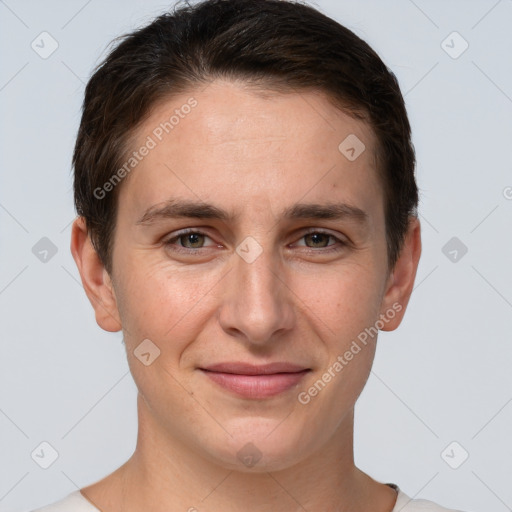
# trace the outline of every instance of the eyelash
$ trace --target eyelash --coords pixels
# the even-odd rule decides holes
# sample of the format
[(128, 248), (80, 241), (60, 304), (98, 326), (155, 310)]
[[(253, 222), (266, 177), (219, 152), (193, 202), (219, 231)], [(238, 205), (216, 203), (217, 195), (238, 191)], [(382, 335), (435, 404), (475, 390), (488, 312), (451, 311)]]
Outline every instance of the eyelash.
[[(188, 229), (177, 233), (176, 235), (171, 238), (164, 241), (163, 243), (165, 247), (177, 252), (188, 254), (197, 254), (202, 248), (193, 249), (189, 248), (181, 247), (174, 245), (180, 238), (188, 234), (196, 234), (203, 235), (210, 238), (207, 233), (192, 229)], [(334, 246), (329, 249), (323, 248), (316, 249), (308, 247), (306, 253), (330, 253), (343, 251), (348, 244), (348, 243), (328, 232), (317, 229), (313, 229), (301, 235), (301, 239), (308, 235), (315, 234), (322, 234), (327, 236), (336, 240), (337, 244), (333, 244)]]

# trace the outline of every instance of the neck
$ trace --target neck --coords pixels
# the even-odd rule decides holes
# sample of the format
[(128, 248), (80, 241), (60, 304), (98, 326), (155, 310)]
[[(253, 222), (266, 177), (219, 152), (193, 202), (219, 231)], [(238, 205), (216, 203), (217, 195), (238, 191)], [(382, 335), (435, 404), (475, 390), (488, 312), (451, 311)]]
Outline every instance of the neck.
[(190, 447), (162, 430), (139, 393), (138, 402), (139, 427), (136, 448), (131, 458), (114, 473), (102, 481), (83, 490), (83, 495), (104, 512), (135, 512), (146, 510), (157, 512), (167, 512), (177, 510), (192, 512), (201, 512), (206, 510), (276, 512), (302, 511), (306, 510), (330, 512), (362, 512), (370, 509), (376, 512), (390, 512), (396, 500), (396, 493), (389, 487), (375, 481), (355, 467), (353, 457), (353, 409), (343, 418), (334, 436), (319, 444), (318, 450), (313, 454), (284, 469), (271, 472), (259, 467), (257, 471), (239, 471), (227, 468), (199, 452), (198, 447)]

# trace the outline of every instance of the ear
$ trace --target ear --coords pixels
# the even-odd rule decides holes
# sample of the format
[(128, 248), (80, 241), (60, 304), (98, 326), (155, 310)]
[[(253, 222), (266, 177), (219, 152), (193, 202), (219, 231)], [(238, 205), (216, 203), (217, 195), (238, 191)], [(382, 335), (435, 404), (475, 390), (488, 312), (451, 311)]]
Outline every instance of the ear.
[[(381, 318), (385, 317), (383, 331), (391, 331), (396, 329), (400, 324), (404, 315), (412, 292), (421, 253), (421, 232), (419, 219), (415, 217), (410, 217), (408, 229), (400, 255), (393, 270), (390, 274), (388, 278), (381, 306)], [(391, 319), (390, 311), (395, 312)]]
[(99, 257), (92, 243), (83, 217), (78, 217), (73, 223), (72, 227), (71, 244), (71, 252), (78, 268), (83, 286), (89, 300), (95, 311), (96, 321), (101, 328), (110, 332), (115, 332), (120, 331), (122, 327), (117, 306), (117, 302), (110, 277)]

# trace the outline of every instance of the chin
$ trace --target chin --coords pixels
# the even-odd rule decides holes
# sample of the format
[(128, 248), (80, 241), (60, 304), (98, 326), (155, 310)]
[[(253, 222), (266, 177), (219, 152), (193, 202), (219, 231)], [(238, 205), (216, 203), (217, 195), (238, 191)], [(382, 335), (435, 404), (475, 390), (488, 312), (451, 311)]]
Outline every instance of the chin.
[(230, 470), (251, 473), (259, 473), (282, 470), (292, 466), (301, 461), (308, 450), (301, 435), (299, 425), (294, 425), (297, 435), (293, 434), (289, 423), (285, 425), (284, 418), (265, 418), (245, 417), (236, 420), (223, 425), (231, 436), (227, 435), (217, 440), (219, 444), (215, 446), (209, 446), (207, 450), (212, 461)]

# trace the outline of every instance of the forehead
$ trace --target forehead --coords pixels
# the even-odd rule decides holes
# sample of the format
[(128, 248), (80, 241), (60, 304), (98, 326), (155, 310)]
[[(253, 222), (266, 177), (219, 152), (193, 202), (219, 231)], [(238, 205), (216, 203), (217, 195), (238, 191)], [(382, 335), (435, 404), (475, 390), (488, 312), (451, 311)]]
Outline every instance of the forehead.
[(323, 93), (306, 91), (283, 93), (255, 90), (242, 83), (216, 81), (206, 86), (157, 103), (149, 116), (136, 131), (133, 146), (134, 151), (150, 146), (123, 184), (121, 195), (136, 209), (146, 208), (172, 198), (181, 197), (228, 205), (233, 213), (265, 206), (274, 212), (297, 201), (318, 203), (339, 200), (382, 214), (382, 188), (378, 179), (375, 164), (376, 139), (372, 129), (363, 121), (355, 119), (334, 107)]

